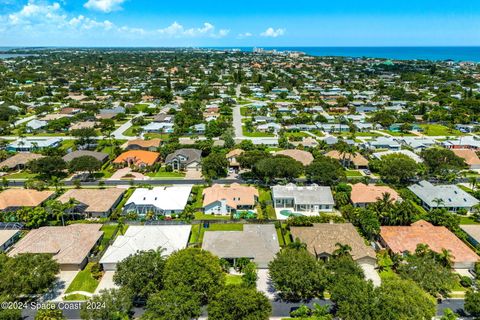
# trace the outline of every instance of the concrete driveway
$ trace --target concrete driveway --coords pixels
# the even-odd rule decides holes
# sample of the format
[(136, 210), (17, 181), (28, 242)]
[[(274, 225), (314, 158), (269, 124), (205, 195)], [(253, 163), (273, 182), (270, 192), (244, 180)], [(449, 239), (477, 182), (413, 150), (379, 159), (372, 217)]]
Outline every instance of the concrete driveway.
[(131, 168), (128, 167), (117, 170), (109, 179), (110, 180), (121, 180), (122, 178), (128, 174), (132, 175), (134, 180), (146, 180), (150, 179), (149, 177), (137, 172), (133, 172)]
[(257, 273), (258, 277), (257, 282), (257, 290), (264, 293), (267, 297), (268, 299), (273, 300), (276, 298), (276, 293), (274, 288), (270, 281), (268, 269), (257, 269)]
[(201, 170), (197, 170), (191, 169), (193, 170), (186, 170), (185, 175), (185, 179), (202, 179), (202, 174)]
[(62, 301), (62, 297), (65, 293), (65, 292), (72, 282), (79, 271), (60, 271), (60, 272), (57, 276), (57, 280), (52, 291), (51, 291), (44, 295), (43, 300), (46, 301)]
[(116, 271), (106, 271), (103, 276), (99, 283), (99, 284), (96, 290), (95, 289), (95, 294), (97, 294), (102, 290), (115, 289), (119, 287), (115, 285), (113, 281), (113, 276), (115, 272)]

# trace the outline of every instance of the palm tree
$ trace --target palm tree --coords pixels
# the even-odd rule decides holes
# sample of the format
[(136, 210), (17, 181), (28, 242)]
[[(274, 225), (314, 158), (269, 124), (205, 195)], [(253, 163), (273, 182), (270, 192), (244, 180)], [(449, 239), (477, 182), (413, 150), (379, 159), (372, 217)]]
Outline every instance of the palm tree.
[(431, 201), (436, 204), (437, 207), (443, 207), (444, 205), (444, 200), (440, 198), (436, 198)]
[(443, 248), (441, 252), (441, 253), (438, 254), (438, 258), (441, 264), (446, 267), (451, 268), (453, 264), (453, 261), (454, 257), (451, 252), (452, 251)]
[(349, 256), (351, 252), (352, 248), (348, 245), (346, 244), (336, 243), (335, 246), (337, 249), (334, 250), (332, 254), (335, 257), (340, 257)]
[(474, 190), (475, 190), (477, 184), (477, 180), (476, 177), (470, 177), (469, 180), (470, 186), (471, 184), (471, 189)]
[(299, 250), (306, 249), (307, 245), (305, 243), (301, 242), (299, 238), (296, 238), (294, 241), (288, 244), (288, 248)]

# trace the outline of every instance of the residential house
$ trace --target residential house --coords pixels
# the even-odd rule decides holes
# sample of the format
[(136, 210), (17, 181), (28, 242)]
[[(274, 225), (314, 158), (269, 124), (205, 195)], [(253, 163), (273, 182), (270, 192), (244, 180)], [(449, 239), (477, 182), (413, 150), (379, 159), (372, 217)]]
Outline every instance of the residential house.
[(237, 183), (226, 185), (215, 184), (211, 187), (207, 188), (203, 190), (203, 209), (206, 214), (214, 214), (229, 215), (238, 211), (247, 210), (254, 210), (256, 204), (259, 196), (258, 190), (254, 187), (248, 186), (243, 186)]
[(190, 185), (178, 185), (180, 186), (164, 187), (166, 186), (159, 187), (155, 187), (151, 189), (141, 188), (136, 189), (129, 199), (127, 201), (124, 208), (124, 213), (134, 213), (142, 217), (145, 217), (150, 214), (155, 215), (169, 215), (180, 214), (184, 209), (188, 201), (192, 186)]
[(276, 152), (273, 154), (276, 156), (280, 155), (289, 157), (301, 163), (305, 166), (307, 166), (313, 162), (314, 158), (312, 154), (310, 152), (296, 149), (287, 149), (289, 150), (284, 150)]
[(117, 264), (126, 258), (137, 253), (152, 250), (163, 249), (162, 254), (167, 256), (178, 250), (183, 249), (187, 247), (192, 225), (149, 225), (141, 226), (131, 225), (124, 234), (117, 236), (113, 244), (109, 246), (105, 253), (99, 261), (105, 271), (115, 271)]
[(44, 157), (45, 156), (38, 154), (34, 153), (30, 153), (24, 152), (26, 153), (18, 153), (8, 158), (0, 163), (0, 170), (11, 170), (22, 169), (26, 166), (28, 162), (39, 159)]
[(139, 139), (131, 140), (127, 142), (126, 150), (138, 150), (153, 151), (157, 151), (161, 144), (162, 140), (158, 138), (147, 140)]
[(366, 185), (362, 183), (357, 183), (352, 185), (351, 196), (351, 201), (355, 207), (365, 207), (370, 204), (377, 202), (379, 200), (383, 199), (384, 195), (388, 195), (392, 202), (398, 201), (401, 199), (398, 193), (393, 189), (387, 186)]
[(468, 237), (468, 241), (474, 246), (478, 248), (480, 245), (480, 225), (476, 224), (471, 224), (473, 225), (460, 225), (460, 228), (466, 233)]
[(21, 230), (17, 229), (3, 229), (1, 230), (0, 231), (0, 253), (5, 252), (20, 238)]
[(387, 149), (397, 151), (401, 149), (401, 145), (393, 138), (389, 137), (379, 137), (374, 139), (373, 139), (365, 143), (366, 148), (373, 149)]
[(116, 207), (120, 202), (125, 191), (125, 190), (117, 188), (108, 188), (104, 189), (70, 189), (60, 196), (57, 200), (63, 203), (68, 203), (72, 198), (75, 202), (75, 207), (70, 212), (84, 215), (87, 217), (107, 217)]
[(421, 220), (414, 223), (410, 226), (382, 226), (380, 233), (380, 243), (392, 252), (397, 254), (414, 253), (418, 244), (424, 244), (429, 245), (430, 249), (440, 254), (443, 249), (449, 250), (453, 258), (453, 267), (456, 269), (473, 269), (476, 262), (480, 260), (478, 255), (444, 226), (435, 226), (428, 222)]
[(452, 150), (455, 154), (457, 156), (465, 160), (465, 162), (469, 167), (469, 168), (473, 170), (477, 170), (480, 169), (480, 159), (475, 151), (471, 149), (452, 149)]
[(29, 137), (25, 138), (21, 138), (15, 141), (8, 144), (5, 150), (12, 152), (30, 152), (40, 150), (47, 148), (56, 148), (60, 146), (62, 142), (62, 138), (42, 138)]
[(0, 193), (0, 211), (14, 211), (25, 207), (29, 207), (31, 208), (40, 206), (46, 201), (53, 197), (55, 193), (49, 190), (39, 191), (32, 189), (6, 189)]
[(74, 224), (66, 226), (42, 227), (38, 229), (33, 229), (15, 245), (8, 255), (12, 257), (25, 253), (51, 254), (60, 266), (60, 270), (65, 271), (75, 271), (83, 269), (87, 263), (89, 256), (97, 244), (99, 244), (103, 236), (103, 231), (101, 231), (102, 224)]
[(297, 186), (291, 183), (284, 186), (278, 185), (272, 187), (272, 194), (274, 207), (283, 211), (289, 211), (295, 213), (317, 213), (321, 211), (333, 212), (334, 200), (330, 187), (314, 185), (308, 186)]
[(148, 151), (140, 150), (131, 150), (123, 153), (116, 158), (113, 162), (115, 165), (124, 167), (129, 166), (133, 166), (139, 168), (144, 168), (152, 166), (160, 160), (160, 153)]
[(416, 162), (417, 163), (423, 163), (423, 159), (421, 157), (409, 150), (401, 149), (403, 150), (394, 150), (396, 151), (391, 150), (373, 153), (374, 157), (381, 160), (384, 156), (401, 154), (406, 156), (410, 158)]
[(109, 156), (108, 154), (101, 152), (92, 151), (86, 150), (78, 150), (69, 153), (63, 157), (63, 160), (68, 163), (77, 158), (83, 157), (84, 156), (88, 156), (92, 157), (101, 162), (104, 163), (108, 160)]
[(356, 169), (364, 169), (368, 168), (369, 161), (362, 155), (360, 153), (356, 152), (354, 154), (350, 153), (343, 154), (336, 150), (332, 150), (325, 154), (325, 156), (338, 160), (347, 167), (353, 167)]
[(45, 121), (40, 120), (36, 119), (33, 119), (26, 124), (26, 131), (29, 132), (34, 132), (43, 128), (47, 126), (47, 122)]
[(472, 136), (466, 136), (464, 137), (459, 137), (458, 139), (452, 140), (447, 140), (443, 142), (442, 141), (442, 145), (446, 148), (451, 149), (465, 149), (480, 150), (480, 140), (479, 140)]
[(316, 223), (309, 227), (290, 227), (290, 231), (293, 239), (298, 239), (305, 244), (308, 251), (318, 259), (327, 260), (334, 255), (339, 248), (338, 244), (344, 245), (348, 245), (351, 249), (350, 253), (354, 261), (356, 261), (363, 270), (367, 280), (372, 280), (375, 286), (379, 286), (381, 282), (380, 278), (376, 270), (376, 254), (373, 248), (365, 244), (365, 240), (359, 235), (355, 227), (350, 223), (344, 223), (340, 224), (332, 223)]
[(244, 153), (244, 150), (240, 149), (236, 149), (232, 150), (226, 154), (226, 157), (229, 164), (229, 169), (237, 173), (238, 173), (240, 168), (240, 164), (238, 163), (237, 159), (240, 155)]
[(275, 257), (276, 253), (280, 251), (279, 243), (276, 230), (274, 224), (264, 224), (260, 225), (250, 224), (243, 224), (243, 231), (210, 231), (206, 228), (202, 244), (202, 249), (211, 252), (216, 256), (225, 259), (230, 262), (235, 266), (236, 262), (239, 258), (247, 258), (257, 265), (258, 269), (267, 269), (269, 264)]
[(455, 212), (462, 210), (470, 211), (472, 207), (480, 203), (480, 201), (455, 185), (434, 185), (427, 181), (422, 181), (418, 183), (410, 186), (407, 188), (414, 193), (421, 201), (423, 206), (427, 211), (436, 208), (445, 208), (450, 211)]
[(199, 171), (201, 168), (201, 151), (196, 149), (190, 149), (186, 148), (184, 149), (180, 149), (168, 155), (165, 160), (165, 164), (171, 166), (175, 170), (194, 170)]
[(173, 133), (174, 131), (174, 124), (169, 122), (160, 122), (162, 123), (156, 122), (152, 122), (142, 127), (142, 130), (147, 133)]

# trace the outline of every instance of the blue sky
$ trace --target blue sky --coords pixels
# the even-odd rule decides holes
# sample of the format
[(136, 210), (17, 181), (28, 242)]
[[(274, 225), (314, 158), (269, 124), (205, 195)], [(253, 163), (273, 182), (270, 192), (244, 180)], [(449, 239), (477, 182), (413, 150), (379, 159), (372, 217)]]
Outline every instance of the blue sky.
[(347, 46), (476, 46), (480, 45), (480, 6), (476, 0), (451, 1), (443, 0), (405, 0), (401, 1), (381, 0), (345, 0), (341, 1), (307, 0), (286, 1), (258, 0), (229, 1), (205, 0), (166, 1), (162, 0), (0, 0), (0, 47), (5, 46), (221, 46)]

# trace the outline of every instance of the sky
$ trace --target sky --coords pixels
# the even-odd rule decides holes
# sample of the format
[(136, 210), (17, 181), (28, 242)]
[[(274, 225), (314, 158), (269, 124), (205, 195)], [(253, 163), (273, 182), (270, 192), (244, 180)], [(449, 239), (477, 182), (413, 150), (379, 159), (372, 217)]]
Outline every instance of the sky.
[(119, 46), (126, 47), (207, 47), (356, 46), (480, 46), (480, 5), (477, 0), (362, 0), (297, 0), (293, 1), (275, 0), (185, 0), (181, 1), (149, 0), (0, 0), (0, 47), (17, 46), (80, 46), (103, 47)]

